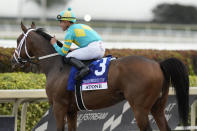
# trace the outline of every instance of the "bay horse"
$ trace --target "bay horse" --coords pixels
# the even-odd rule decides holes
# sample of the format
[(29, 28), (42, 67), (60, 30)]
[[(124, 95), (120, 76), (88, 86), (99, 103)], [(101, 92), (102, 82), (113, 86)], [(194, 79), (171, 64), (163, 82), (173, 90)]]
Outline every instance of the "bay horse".
[[(129, 102), (130, 106), (134, 113), (138, 126), (141, 131), (148, 131), (152, 130), (148, 118), (149, 113), (152, 114), (160, 130), (161, 131), (167, 131), (171, 130), (165, 117), (164, 111), (168, 96), (170, 83), (175, 88), (178, 104), (179, 116), (184, 125), (186, 125), (188, 121), (189, 103), (189, 81), (187, 69), (181, 61), (175, 58), (169, 58), (159, 63), (153, 60), (148, 59), (141, 56), (127, 56), (113, 60), (112, 60), (109, 67), (108, 76), (108, 89), (91, 91), (86, 91), (82, 93), (84, 99), (84, 103), (89, 110), (104, 108), (115, 104), (125, 99)], [(31, 28), (27, 29), (21, 21), (21, 28), (23, 32), (17, 39), (17, 48), (15, 51), (12, 61), (12, 66), (20, 66), (27, 62), (31, 62), (37, 58), (36, 62), (40, 69), (46, 76), (46, 93), (48, 97), (48, 101), (52, 105), (57, 127), (57, 131), (65, 131), (64, 127), (67, 119), (68, 131), (77, 131), (77, 111), (79, 111), (76, 104), (74, 92), (66, 90), (69, 75), (71, 67), (63, 62), (63, 57), (57, 54), (50, 42), (51, 36), (40, 29), (36, 29), (34, 23), (32, 23)]]

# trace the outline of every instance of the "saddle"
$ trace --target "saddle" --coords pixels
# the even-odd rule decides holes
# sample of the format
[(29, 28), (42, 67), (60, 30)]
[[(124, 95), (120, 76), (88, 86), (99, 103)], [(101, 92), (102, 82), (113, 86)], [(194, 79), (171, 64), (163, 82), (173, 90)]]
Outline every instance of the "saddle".
[(70, 91), (75, 91), (76, 101), (79, 109), (82, 110), (87, 110), (87, 109), (83, 103), (82, 94), (81, 92), (83, 91), (98, 90), (107, 89), (107, 79), (108, 69), (111, 59), (112, 61), (112, 56), (110, 55), (101, 59), (97, 59), (91, 60), (83, 61), (85, 65), (87, 65), (90, 69), (90, 73), (84, 77), (81, 81), (76, 81), (74, 78), (76, 74), (79, 71), (74, 67), (72, 67), (70, 73), (69, 77), (68, 82), (67, 90)]

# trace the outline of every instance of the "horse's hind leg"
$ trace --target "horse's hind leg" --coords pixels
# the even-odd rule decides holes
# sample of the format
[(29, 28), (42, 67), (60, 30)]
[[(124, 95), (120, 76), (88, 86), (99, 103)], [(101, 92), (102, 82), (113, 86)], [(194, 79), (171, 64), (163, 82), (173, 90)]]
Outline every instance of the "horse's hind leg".
[(68, 127), (68, 131), (76, 131), (77, 129), (77, 111), (71, 111), (73, 112), (68, 112), (67, 115)]
[[(152, 105), (155, 102), (149, 102), (152, 101), (152, 97), (153, 96), (149, 95), (148, 93), (141, 93), (137, 95), (134, 92), (133, 94), (134, 89), (133, 91), (129, 91), (125, 90), (124, 94), (126, 101), (127, 99), (130, 105), (130, 107), (132, 107), (137, 124), (140, 129), (140, 131), (152, 131), (149, 121), (148, 115), (149, 115)], [(149, 97), (151, 96), (151, 98), (149, 98), (148, 99), (148, 94), (149, 96)], [(146, 92), (146, 90), (143, 90), (143, 92)], [(132, 88), (128, 88), (126, 89), (130, 89)], [(140, 87), (138, 86), (139, 89)], [(136, 89), (137, 89), (137, 88), (133, 88)], [(146, 97), (146, 101), (145, 99)]]
[(135, 118), (138, 126), (140, 129), (140, 131), (152, 131), (151, 127), (149, 123), (148, 115), (148, 111), (142, 108), (135, 108), (134, 111)]
[(63, 105), (56, 102), (53, 102), (53, 110), (56, 121), (57, 131), (64, 131), (65, 129), (65, 124), (66, 122), (65, 121), (66, 109)]
[[(137, 124), (140, 129), (140, 131), (152, 131), (149, 121), (148, 116), (152, 106), (149, 102), (148, 104), (148, 102), (144, 103), (144, 94), (141, 94), (140, 98), (139, 96), (138, 98), (139, 94), (138, 96), (134, 96), (135, 95), (131, 94), (131, 91), (125, 91), (125, 94), (124, 92), (125, 97), (128, 101), (133, 110), (134, 114)], [(135, 103), (133, 100), (135, 99)], [(131, 97), (135, 97), (133, 98)]]
[(167, 102), (168, 92), (168, 88), (167, 88), (162, 95), (162, 97), (161, 97), (156, 101), (151, 110), (151, 112), (160, 130), (161, 131), (171, 131), (170, 127), (168, 125), (167, 121), (165, 117), (165, 111), (164, 113), (165, 108), (166, 100)]
[(160, 105), (154, 105), (152, 109), (151, 108), (151, 112), (160, 130), (161, 131), (171, 131), (171, 130), (168, 125), (167, 121), (165, 117), (164, 108), (160, 107)]

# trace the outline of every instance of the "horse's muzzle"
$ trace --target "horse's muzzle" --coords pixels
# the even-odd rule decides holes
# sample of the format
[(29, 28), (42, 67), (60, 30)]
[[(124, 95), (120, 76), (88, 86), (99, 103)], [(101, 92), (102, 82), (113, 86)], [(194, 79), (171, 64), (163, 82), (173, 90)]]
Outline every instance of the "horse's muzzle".
[(11, 59), (10, 63), (11, 61), (11, 64), (12, 70), (16, 69), (17, 65), (17, 63), (15, 59)]
[(18, 68), (23, 68), (24, 66), (24, 64), (18, 63), (17, 62), (13, 57), (11, 60), (11, 64), (12, 70), (14, 70)]

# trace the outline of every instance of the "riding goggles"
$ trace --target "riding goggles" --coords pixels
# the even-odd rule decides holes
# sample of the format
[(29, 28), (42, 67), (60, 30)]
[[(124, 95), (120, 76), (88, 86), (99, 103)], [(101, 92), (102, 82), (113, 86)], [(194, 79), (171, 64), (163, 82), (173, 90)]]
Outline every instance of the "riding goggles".
[(72, 21), (77, 19), (74, 17), (62, 17), (61, 15), (57, 15), (57, 20), (60, 20), (58, 21), (63, 20)]

